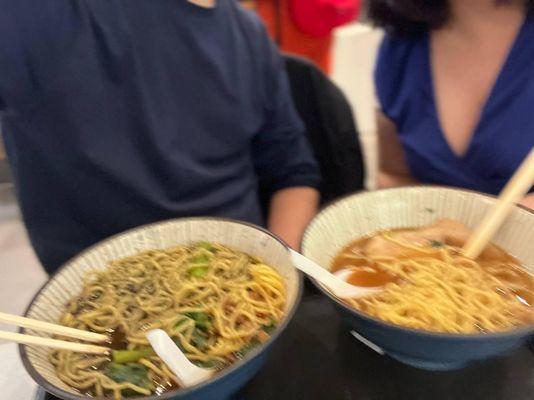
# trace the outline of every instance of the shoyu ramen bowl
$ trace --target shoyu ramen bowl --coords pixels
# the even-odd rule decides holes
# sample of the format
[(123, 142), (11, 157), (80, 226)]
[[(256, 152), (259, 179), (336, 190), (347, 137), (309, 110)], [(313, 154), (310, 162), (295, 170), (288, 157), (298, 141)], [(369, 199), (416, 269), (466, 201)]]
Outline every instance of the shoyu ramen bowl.
[[(323, 210), (311, 223), (305, 232), (302, 246), (303, 254), (326, 268), (330, 266), (332, 260), (339, 250), (352, 240), (388, 228), (414, 227), (428, 224), (439, 218), (451, 218), (462, 222), (471, 228), (475, 227), (496, 200), (488, 196), (469, 191), (438, 187), (425, 187), (421, 186), (366, 192), (341, 199)], [(466, 335), (433, 333), (405, 328), (375, 319), (351, 308), (330, 293), (327, 289), (316, 283), (319, 288), (330, 298), (353, 330), (400, 361), (417, 367), (429, 369), (450, 369), (462, 366), (471, 361), (497, 355), (517, 347), (534, 333), (533, 326), (500, 333)], [(534, 213), (520, 207), (516, 207), (493, 241), (518, 258), (531, 272), (534, 267)]]
[[(167, 392), (161, 395), (134, 397), (138, 399), (149, 400), (175, 399), (218, 400), (227, 398), (244, 385), (263, 365), (270, 347), (285, 328), (293, 315), (301, 295), (302, 285), (301, 276), (292, 265), (286, 246), (274, 236), (258, 227), (244, 223), (228, 220), (209, 218), (190, 218), (166, 221), (137, 228), (112, 237), (86, 250), (68, 262), (45, 284), (32, 301), (26, 313), (27, 317), (52, 322), (57, 321), (67, 301), (81, 291), (83, 274), (90, 269), (104, 269), (108, 261), (131, 255), (143, 250), (171, 247), (175, 245), (201, 241), (214, 242), (229, 246), (260, 258), (277, 269), (285, 281), (287, 292), (287, 301), (284, 318), (266, 343), (252, 351), (243, 359), (233, 364), (219, 373), (209, 380), (193, 387)], [(20, 352), (25, 367), (34, 380), (47, 391), (62, 399), (69, 400), (90, 399), (63, 383), (56, 375), (52, 366), (47, 357), (49, 350), (42, 347), (20, 346)], [(28, 330), (25, 333), (44, 336), (44, 334)]]

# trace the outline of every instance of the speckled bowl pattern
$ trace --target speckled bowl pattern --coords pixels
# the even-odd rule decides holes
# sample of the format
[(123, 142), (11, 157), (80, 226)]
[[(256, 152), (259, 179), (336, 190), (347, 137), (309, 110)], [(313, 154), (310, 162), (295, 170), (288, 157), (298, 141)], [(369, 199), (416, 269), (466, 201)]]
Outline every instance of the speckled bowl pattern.
[[(226, 398), (243, 386), (259, 369), (264, 362), (269, 348), (284, 329), (294, 313), (300, 297), (302, 288), (302, 277), (292, 265), (286, 246), (273, 235), (258, 227), (248, 224), (229, 220), (210, 218), (189, 218), (166, 221), (144, 226), (119, 234), (89, 248), (68, 262), (43, 286), (27, 309), (26, 317), (52, 322), (57, 322), (66, 302), (81, 291), (83, 275), (90, 269), (105, 269), (108, 261), (132, 255), (143, 250), (164, 248), (201, 241), (217, 242), (261, 258), (268, 264), (276, 268), (285, 280), (287, 291), (287, 300), (284, 318), (268, 342), (253, 351), (243, 359), (227, 368), (210, 380), (194, 387), (166, 393), (160, 396), (141, 396), (136, 399), (196, 399), (217, 400)], [(62, 382), (55, 373), (54, 368), (48, 360), (49, 348), (20, 345), (20, 351), (24, 366), (35, 381), (49, 392), (64, 400), (89, 399)], [(49, 335), (29, 330), (24, 331), (29, 334), (48, 337)]]
[[(303, 254), (328, 269), (337, 252), (352, 240), (388, 228), (416, 227), (431, 223), (440, 218), (457, 219), (473, 229), (497, 200), (493, 197), (470, 191), (441, 187), (419, 186), (358, 193), (335, 202), (320, 212), (307, 228), (302, 243)], [(414, 366), (429, 369), (450, 369), (460, 367), (471, 361), (500, 354), (518, 346), (534, 333), (534, 327), (530, 326), (502, 333), (467, 335), (441, 334), (403, 328), (372, 318), (349, 307), (320, 285), (315, 284), (332, 300), (351, 328), (365, 338), (381, 348), (391, 356)], [(534, 273), (534, 213), (522, 207), (515, 208), (493, 241), (519, 259), (530, 271)]]

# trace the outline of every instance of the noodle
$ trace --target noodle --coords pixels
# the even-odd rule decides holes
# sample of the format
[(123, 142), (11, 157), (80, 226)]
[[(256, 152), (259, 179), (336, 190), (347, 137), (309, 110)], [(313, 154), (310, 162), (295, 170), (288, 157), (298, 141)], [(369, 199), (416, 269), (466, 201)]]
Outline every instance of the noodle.
[(123, 259), (112, 261), (106, 270), (89, 272), (85, 278), (82, 293), (70, 301), (60, 321), (63, 325), (91, 331), (112, 334), (113, 359), (61, 350), (52, 352), (50, 358), (60, 379), (73, 388), (92, 396), (112, 395), (116, 399), (131, 395), (147, 395), (177, 388), (179, 383), (163, 362), (152, 352), (145, 335), (149, 330), (157, 328), (165, 330), (190, 359), (199, 366), (221, 369), (267, 339), (270, 332), (283, 317), (286, 294), (282, 277), (273, 269), (255, 258), (218, 244), (199, 243), (191, 246), (178, 246), (164, 250), (150, 250)]
[[(345, 300), (349, 305), (369, 315), (390, 323), (416, 329), (439, 332), (464, 333), (499, 332), (534, 322), (532, 303), (534, 296), (534, 277), (518, 265), (517, 261), (495, 246), (490, 251), (503, 253), (507, 257), (482, 257), (475, 261), (462, 256), (459, 248), (430, 238), (424, 243), (420, 241), (415, 245), (403, 238), (417, 238), (418, 230), (398, 230), (381, 232), (355, 242), (343, 250), (334, 261), (334, 270), (349, 268), (355, 271), (370, 267), (376, 273), (385, 273), (394, 278), (386, 281), (381, 292), (365, 297)], [(379, 244), (386, 250), (380, 255), (378, 251), (368, 255), (365, 249), (377, 249)]]

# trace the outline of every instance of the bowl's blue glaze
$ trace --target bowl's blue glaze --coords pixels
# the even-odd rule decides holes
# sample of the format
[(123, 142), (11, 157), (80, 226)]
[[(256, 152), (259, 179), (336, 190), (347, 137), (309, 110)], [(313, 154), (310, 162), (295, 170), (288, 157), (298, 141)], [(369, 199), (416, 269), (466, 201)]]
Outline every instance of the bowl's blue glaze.
[(191, 391), (179, 393), (170, 399), (174, 400), (227, 400), (246, 384), (261, 368), (266, 362), (270, 346), (262, 349), (260, 353), (217, 381), (215, 381)]
[[(303, 254), (327, 269), (338, 251), (353, 240), (383, 229), (420, 226), (429, 224), (440, 218), (455, 219), (474, 229), (495, 203), (495, 198), (476, 192), (436, 186), (418, 186), (357, 193), (336, 201), (321, 211), (306, 229), (302, 243)], [(498, 333), (476, 334), (443, 334), (400, 327), (370, 317), (351, 308), (320, 285), (315, 284), (333, 302), (351, 329), (380, 348), (386, 353), (402, 362), (421, 368), (432, 369), (450, 369), (462, 366), (470, 362), (502, 354), (522, 344), (530, 337), (534, 337), (534, 325)], [(494, 236), (493, 241), (523, 262), (526, 268), (534, 274), (534, 213), (530, 210), (517, 206), (513, 210), (498, 233)]]
[(504, 353), (520, 346), (534, 333), (532, 329), (527, 328), (500, 333), (488, 334), (464, 335), (443, 334), (413, 330), (391, 325), (368, 317), (352, 309), (333, 297), (317, 285), (332, 300), (348, 327), (382, 349), (390, 356), (404, 363), (415, 367), (433, 370), (447, 370), (461, 367), (472, 361), (479, 360)]
[[(293, 316), (300, 301), (303, 287), (302, 275), (293, 267), (286, 244), (269, 232), (252, 224), (219, 218), (197, 217), (165, 221), (136, 228), (109, 238), (87, 249), (64, 265), (36, 295), (26, 311), (25, 316), (55, 323), (63, 306), (72, 294), (80, 290), (83, 282), (82, 278), (86, 270), (94, 268), (104, 268), (110, 260), (134, 254), (139, 251), (155, 248), (167, 248), (178, 244), (205, 241), (217, 242), (240, 250), (258, 257), (277, 269), (285, 279), (287, 293), (286, 315), (267, 341), (253, 350), (244, 357), (215, 375), (212, 379), (195, 386), (157, 395), (134, 397), (128, 399), (159, 400), (171, 399), (190, 400), (223, 400), (233, 395), (255, 375), (265, 362), (271, 346), (283, 332)], [(64, 400), (89, 400), (88, 396), (67, 391), (52, 382), (57, 378), (51, 369), (47, 358), (48, 350), (42, 348), (31, 348), (21, 345), (19, 349), (24, 366), (32, 378), (48, 392)], [(44, 314), (42, 310), (50, 311)], [(55, 316), (50, 310), (55, 310)]]

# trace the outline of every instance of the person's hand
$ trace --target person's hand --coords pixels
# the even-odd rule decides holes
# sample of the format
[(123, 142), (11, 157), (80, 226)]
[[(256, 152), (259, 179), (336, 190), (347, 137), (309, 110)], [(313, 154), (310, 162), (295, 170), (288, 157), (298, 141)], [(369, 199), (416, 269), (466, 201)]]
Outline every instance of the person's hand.
[(309, 222), (316, 214), (319, 201), (319, 194), (317, 190), (310, 187), (291, 187), (279, 191), (274, 194), (271, 200), (268, 227), (270, 231), (279, 236), (283, 240), (292, 248), (298, 251), (300, 247), (300, 242), (305, 228)]
[(534, 212), (534, 193), (533, 193), (526, 196), (525, 197), (520, 203), (520, 204), (529, 208), (533, 210)]

